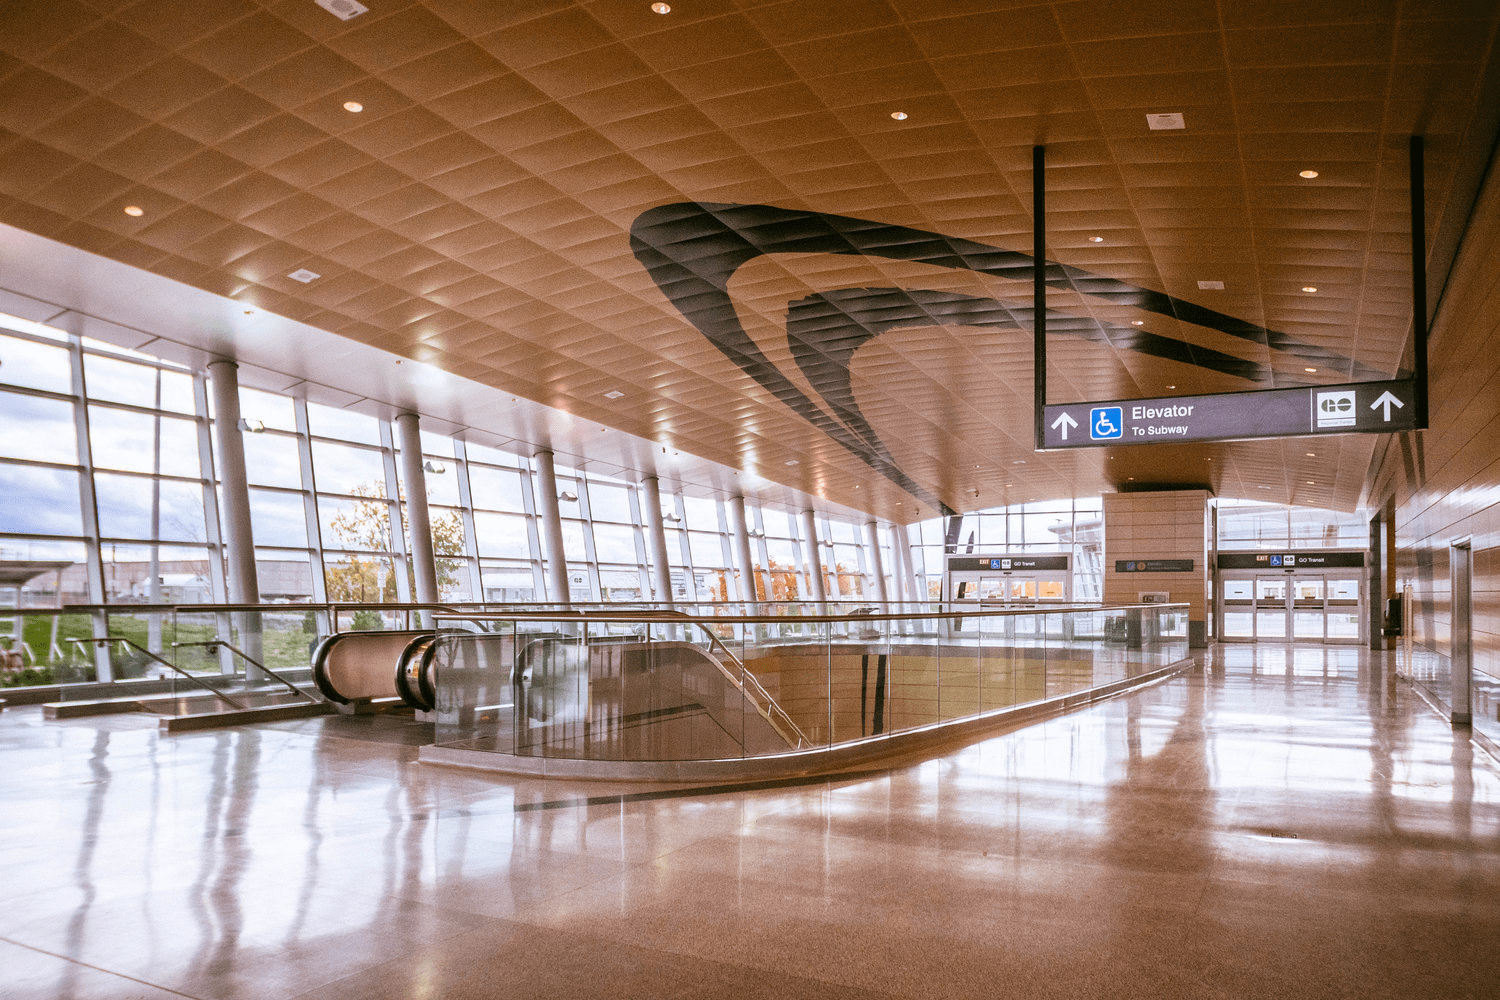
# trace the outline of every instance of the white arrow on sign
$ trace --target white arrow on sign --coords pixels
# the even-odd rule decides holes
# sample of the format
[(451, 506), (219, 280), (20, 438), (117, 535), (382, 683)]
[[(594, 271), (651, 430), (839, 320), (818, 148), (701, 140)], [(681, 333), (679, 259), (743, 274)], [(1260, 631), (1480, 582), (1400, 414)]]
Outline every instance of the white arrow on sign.
[(1372, 403), (1370, 408), (1373, 410), (1384, 407), (1383, 421), (1391, 421), (1391, 406), (1393, 405), (1398, 408), (1404, 408), (1404, 404), (1395, 396), (1390, 391), (1386, 391)]
[(1051, 428), (1055, 430), (1061, 428), (1061, 436), (1063, 441), (1066, 441), (1068, 436), (1068, 430), (1078, 426), (1077, 422), (1065, 411), (1051, 424)]

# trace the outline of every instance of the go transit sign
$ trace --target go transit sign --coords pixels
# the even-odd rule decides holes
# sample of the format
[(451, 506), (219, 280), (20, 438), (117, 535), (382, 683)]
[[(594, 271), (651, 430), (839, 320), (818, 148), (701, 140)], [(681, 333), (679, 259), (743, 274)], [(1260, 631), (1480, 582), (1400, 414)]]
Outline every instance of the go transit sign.
[(1414, 381), (1408, 379), (1191, 396), (1046, 405), (1044, 409), (1044, 448), (1052, 449), (1140, 444), (1219, 441), (1347, 433), (1383, 433), (1415, 429)]

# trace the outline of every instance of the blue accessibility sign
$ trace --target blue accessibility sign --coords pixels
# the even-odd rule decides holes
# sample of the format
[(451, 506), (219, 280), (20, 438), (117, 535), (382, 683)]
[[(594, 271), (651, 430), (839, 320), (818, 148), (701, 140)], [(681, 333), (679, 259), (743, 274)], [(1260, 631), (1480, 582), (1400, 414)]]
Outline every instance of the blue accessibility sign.
[(1123, 436), (1123, 414), (1121, 406), (1095, 408), (1091, 409), (1090, 424), (1090, 435), (1093, 440), (1103, 440), (1118, 439)]

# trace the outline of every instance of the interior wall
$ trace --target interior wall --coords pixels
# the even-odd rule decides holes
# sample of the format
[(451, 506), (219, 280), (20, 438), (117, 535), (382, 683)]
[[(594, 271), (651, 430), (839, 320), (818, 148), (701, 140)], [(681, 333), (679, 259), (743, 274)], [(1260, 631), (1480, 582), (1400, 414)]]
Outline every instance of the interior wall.
[(1472, 589), (1476, 729), (1492, 740), (1500, 741), (1500, 595), (1500, 173), (1493, 162), (1433, 322), (1429, 343), (1430, 429), (1391, 437), (1377, 457), (1368, 505), (1393, 502), (1396, 537), (1394, 565), (1398, 590), (1410, 584), (1413, 591), (1413, 677), (1447, 707), (1452, 615), (1449, 550), (1453, 541), (1470, 538), (1474, 555)]
[[(1208, 609), (1208, 492), (1204, 490), (1175, 490), (1171, 491), (1105, 494), (1103, 498), (1105, 543), (1104, 598), (1105, 603), (1137, 603), (1141, 592), (1167, 592), (1171, 601), (1189, 604), (1190, 644), (1196, 647), (1206, 645)], [(1190, 572), (1119, 572), (1116, 565), (1122, 562), (1138, 562), (1151, 560), (1193, 560)]]

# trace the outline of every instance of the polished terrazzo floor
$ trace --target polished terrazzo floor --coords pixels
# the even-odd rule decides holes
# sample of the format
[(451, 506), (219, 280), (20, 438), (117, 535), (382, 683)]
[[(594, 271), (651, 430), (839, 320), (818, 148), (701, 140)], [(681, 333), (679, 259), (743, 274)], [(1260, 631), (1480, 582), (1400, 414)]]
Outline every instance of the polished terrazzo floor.
[(1198, 673), (892, 772), (755, 790), (616, 799), (608, 786), (498, 778), (416, 764), (422, 726), (396, 717), (322, 719), (168, 738), (137, 717), (46, 723), (35, 708), (0, 714), (0, 998), (97, 998), (840, 997), (1500, 997), (1500, 769), (1403, 686), (1387, 685), (1388, 658), (1356, 649), (1219, 646)]

